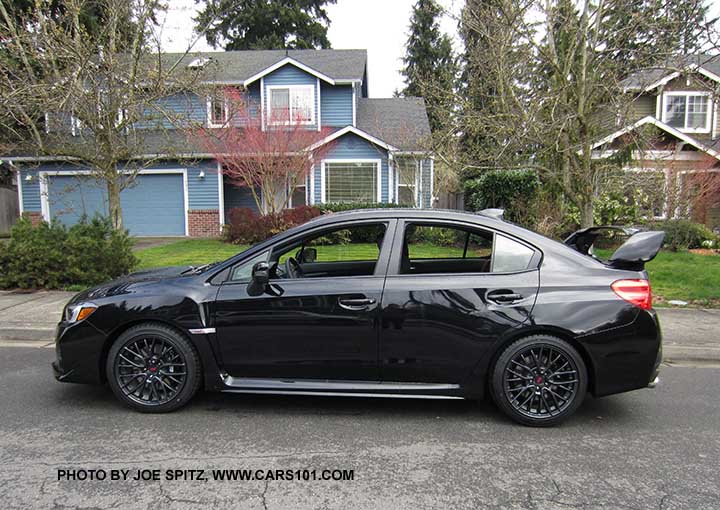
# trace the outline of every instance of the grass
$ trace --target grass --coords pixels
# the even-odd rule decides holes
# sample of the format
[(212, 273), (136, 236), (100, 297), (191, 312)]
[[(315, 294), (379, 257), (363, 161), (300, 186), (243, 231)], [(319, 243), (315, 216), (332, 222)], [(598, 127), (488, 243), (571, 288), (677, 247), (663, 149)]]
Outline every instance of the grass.
[[(661, 305), (668, 301), (677, 299), (687, 301), (696, 306), (711, 306), (720, 307), (720, 256), (707, 256), (684, 252), (675, 252), (663, 251), (646, 266), (652, 285), (656, 304)], [(229, 244), (216, 240), (190, 240), (178, 241), (167, 245), (139, 250), (135, 253), (140, 260), (139, 269), (176, 265), (199, 265), (228, 258), (244, 250), (247, 246)], [(357, 260), (371, 260), (377, 258), (377, 248), (373, 243), (368, 244), (317, 246), (318, 255), (317, 260), (330, 262), (351, 258)], [(462, 256), (462, 249), (450, 247), (438, 247), (431, 245), (414, 245), (411, 249), (412, 258), (429, 258), (447, 256)], [(600, 251), (599, 256), (610, 255)]]

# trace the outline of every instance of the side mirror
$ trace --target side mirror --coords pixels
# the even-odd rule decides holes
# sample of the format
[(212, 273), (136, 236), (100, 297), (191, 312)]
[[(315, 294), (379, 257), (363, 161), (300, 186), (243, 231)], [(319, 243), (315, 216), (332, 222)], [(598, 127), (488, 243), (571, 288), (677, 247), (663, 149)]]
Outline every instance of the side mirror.
[(302, 250), (302, 256), (299, 262), (304, 263), (311, 263), (316, 261), (317, 257), (317, 252), (316, 248), (309, 248), (307, 247)]
[(252, 269), (251, 280), (247, 287), (247, 291), (250, 296), (258, 296), (263, 294), (268, 287), (270, 275), (270, 265), (266, 262), (262, 261), (255, 264)]

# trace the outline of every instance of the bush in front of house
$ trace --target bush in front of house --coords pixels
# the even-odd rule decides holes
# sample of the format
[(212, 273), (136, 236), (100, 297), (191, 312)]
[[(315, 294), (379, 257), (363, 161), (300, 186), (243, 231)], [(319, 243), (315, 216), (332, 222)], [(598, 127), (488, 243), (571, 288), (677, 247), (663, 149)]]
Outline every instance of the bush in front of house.
[(128, 274), (139, 262), (132, 252), (132, 242), (126, 231), (115, 231), (108, 219), (97, 217), (89, 221), (85, 219), (68, 229), (57, 221), (50, 224), (43, 222), (34, 227), (28, 218), (20, 218), (12, 229), (10, 239), (4, 246), (0, 246), (0, 288), (41, 288), (54, 289), (80, 286), (87, 287)]
[(374, 209), (397, 208), (406, 207), (402, 205), (391, 203), (365, 202), (351, 203), (339, 203), (331, 203), (317, 204), (315, 207), (319, 209), (323, 214), (337, 212), (341, 212), (362, 209)]
[(232, 208), (228, 214), (228, 223), (224, 226), (223, 236), (226, 242), (237, 244), (254, 244), (265, 240), (274, 235), (290, 228), (304, 223), (315, 217), (319, 216), (321, 212), (318, 208), (310, 206), (300, 206), (292, 209), (287, 209), (276, 215), (267, 214), (262, 215), (249, 208)]
[(701, 248), (709, 241), (717, 244), (718, 236), (704, 225), (685, 219), (672, 219), (652, 223), (652, 230), (662, 230), (666, 233), (664, 241), (666, 247), (673, 251)]
[(536, 221), (535, 206), (535, 199), (540, 187), (540, 181), (536, 172), (529, 170), (490, 170), (482, 173), (476, 177), (466, 180), (464, 184), (466, 209), (472, 211), (478, 211), (489, 208), (500, 208), (505, 210), (504, 218), (524, 226), (532, 227)]

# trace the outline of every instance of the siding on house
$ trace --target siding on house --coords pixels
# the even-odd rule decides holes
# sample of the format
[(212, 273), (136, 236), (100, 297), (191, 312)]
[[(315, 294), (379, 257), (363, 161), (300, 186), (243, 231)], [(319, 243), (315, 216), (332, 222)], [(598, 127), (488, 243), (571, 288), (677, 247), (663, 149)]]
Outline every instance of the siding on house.
[(353, 88), (349, 85), (342, 85), (334, 86), (321, 82), (321, 122), (322, 126), (343, 127), (352, 124), (353, 114)]
[[(337, 159), (349, 161), (363, 159), (377, 159), (381, 160), (381, 175), (380, 182), (381, 202), (388, 202), (389, 198), (389, 185), (388, 158), (387, 151), (380, 147), (376, 146), (362, 138), (352, 133), (349, 133), (332, 142), (332, 146), (328, 152), (323, 158), (324, 160)], [(321, 162), (318, 162), (314, 170), (314, 203), (321, 203), (322, 192), (321, 185)]]
[(143, 113), (144, 121), (136, 123), (134, 127), (137, 129), (170, 129), (187, 126), (191, 123), (205, 123), (207, 116), (207, 108), (206, 99), (193, 93), (177, 93), (158, 100), (156, 108), (147, 108)]
[(428, 159), (423, 159), (420, 163), (420, 207), (424, 208), (428, 208), (432, 207), (432, 181), (433, 177), (432, 172), (432, 160)]
[(269, 103), (269, 95), (268, 90), (270, 87), (287, 85), (311, 85), (315, 86), (315, 116), (313, 124), (308, 126), (309, 130), (317, 126), (317, 118), (320, 113), (320, 106), (318, 100), (318, 79), (310, 74), (290, 64), (286, 64), (269, 74), (265, 76), (263, 80), (265, 89), (264, 94), (265, 108)]

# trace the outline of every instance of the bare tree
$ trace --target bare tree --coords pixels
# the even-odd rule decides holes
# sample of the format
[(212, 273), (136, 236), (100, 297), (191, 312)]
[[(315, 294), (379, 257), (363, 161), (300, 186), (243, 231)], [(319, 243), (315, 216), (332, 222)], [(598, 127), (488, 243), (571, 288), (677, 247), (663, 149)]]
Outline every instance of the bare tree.
[[(197, 82), (198, 74), (181, 64), (184, 55), (163, 55), (153, 29), (158, 0), (66, 0), (63, 11), (50, 13), (53, 2), (38, 0), (34, 9), (26, 13), (8, 12), (4, 2), (0, 3), (0, 33), (9, 35), (0, 44), (0, 102), (4, 105), (0, 114), (3, 121), (3, 148), (22, 155), (59, 158), (86, 169), (91, 177), (107, 188), (109, 216), (116, 230), (123, 227), (120, 193), (134, 183), (139, 172), (153, 164), (161, 153), (169, 153), (179, 140), (172, 128), (182, 123), (185, 115), (165, 108), (162, 99), (174, 94), (187, 94)], [(88, 8), (99, 9), (104, 14), (98, 34), (88, 34), (81, 22), (81, 15)]]
[[(633, 16), (633, 2), (550, 0), (468, 0), (460, 21), (466, 41), (480, 46), (469, 48), (464, 79), (466, 83), (457, 97), (455, 110), (458, 121), (446, 138), (458, 140), (461, 148), (439, 153), (461, 170), (499, 168), (536, 169), (546, 182), (552, 182), (561, 190), (564, 197), (579, 208), (582, 226), (593, 225), (593, 208), (603, 183), (612, 169), (617, 168), (618, 160), (598, 160), (593, 157), (593, 146), (614, 124), (616, 114), (629, 108), (635, 97), (624, 90), (623, 79), (635, 70), (661, 67), (671, 62), (679, 48), (635, 46), (630, 59), (625, 47), (617, 48), (614, 44), (624, 44), (640, 31), (648, 33), (648, 24), (661, 23), (664, 31), (669, 32), (668, 21), (645, 16)], [(622, 24), (615, 23), (608, 31), (608, 15), (619, 10), (628, 13)], [(622, 65), (612, 56), (624, 54)]]
[(274, 218), (289, 205), (292, 196), (297, 187), (303, 185), (317, 162), (332, 149), (334, 143), (320, 143), (333, 132), (331, 128), (315, 129), (308, 124), (313, 122), (300, 112), (292, 114), (289, 107), (284, 110), (276, 107), (271, 115), (264, 120), (260, 114), (260, 105), (254, 104), (244, 92), (234, 87), (226, 87), (221, 92), (229, 114), (223, 125), (216, 128), (197, 126), (191, 129), (191, 136), (199, 140), (205, 150), (219, 162), (223, 173), (233, 185), (249, 189), (258, 209)]

